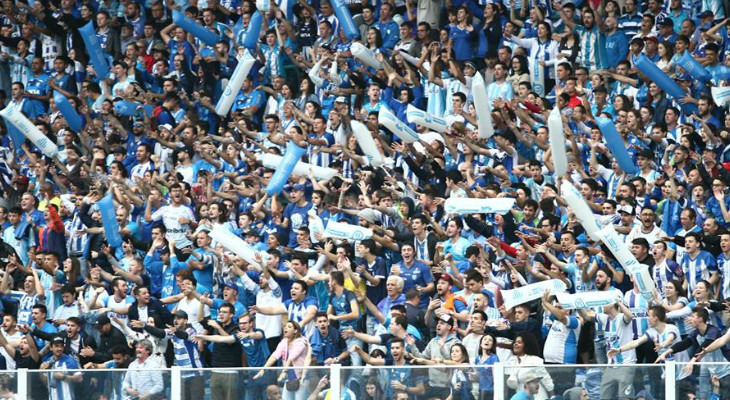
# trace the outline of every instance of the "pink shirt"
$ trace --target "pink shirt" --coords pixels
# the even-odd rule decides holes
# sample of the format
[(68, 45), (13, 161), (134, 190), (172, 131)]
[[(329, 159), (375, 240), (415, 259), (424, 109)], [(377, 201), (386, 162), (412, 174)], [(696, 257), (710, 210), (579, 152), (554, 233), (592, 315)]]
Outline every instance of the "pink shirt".
[[(291, 360), (293, 366), (297, 366), (299, 367), (304, 366), (305, 360), (307, 356), (308, 343), (304, 337), (299, 337), (292, 342), (291, 347), (289, 345), (289, 341), (286, 337), (282, 339), (275, 350), (273, 355), (278, 359), (284, 361)], [(297, 377), (301, 378), (301, 370), (295, 370)]]

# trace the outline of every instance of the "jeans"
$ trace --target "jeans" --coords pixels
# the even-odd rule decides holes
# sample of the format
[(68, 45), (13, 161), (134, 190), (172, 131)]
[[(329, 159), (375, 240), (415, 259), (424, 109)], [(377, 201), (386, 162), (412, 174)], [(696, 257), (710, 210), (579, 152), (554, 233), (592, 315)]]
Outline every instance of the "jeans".
[(363, 347), (363, 342), (353, 337), (345, 339), (348, 351), (350, 349), (351, 366), (362, 366), (362, 359), (358, 353), (352, 350), (354, 346)]
[(309, 379), (305, 378), (304, 380), (300, 380), (300, 384), (298, 390), (292, 392), (287, 389), (285, 384), (283, 389), (282, 400), (307, 400), (309, 393)]

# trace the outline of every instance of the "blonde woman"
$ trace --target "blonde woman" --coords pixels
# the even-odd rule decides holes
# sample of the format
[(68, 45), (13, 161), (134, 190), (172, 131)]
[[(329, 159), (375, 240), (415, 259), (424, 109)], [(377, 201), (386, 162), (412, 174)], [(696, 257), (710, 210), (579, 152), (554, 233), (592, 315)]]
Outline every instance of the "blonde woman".
[(275, 350), (271, 355), (262, 369), (253, 379), (259, 379), (263, 374), (265, 369), (271, 367), (280, 359), (283, 363), (283, 369), (277, 381), (285, 381), (284, 389), (282, 399), (287, 400), (306, 400), (308, 395), (307, 391), (308, 383), (306, 377), (306, 372), (302, 369), (288, 369), (291, 367), (301, 367), (309, 365), (309, 361), (311, 358), (311, 350), (308, 341), (302, 334), (302, 330), (299, 324), (293, 321), (289, 321), (285, 326), (283, 332), (283, 337)]

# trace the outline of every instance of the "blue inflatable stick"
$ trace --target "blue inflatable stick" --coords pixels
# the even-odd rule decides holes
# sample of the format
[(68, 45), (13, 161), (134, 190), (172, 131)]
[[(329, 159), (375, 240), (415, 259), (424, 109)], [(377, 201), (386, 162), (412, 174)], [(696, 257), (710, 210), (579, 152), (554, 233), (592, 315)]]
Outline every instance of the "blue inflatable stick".
[(685, 51), (683, 55), (677, 60), (677, 65), (681, 66), (681, 67), (695, 79), (705, 82), (709, 82), (712, 78), (710, 72), (706, 69), (691, 55), (689, 51)]
[(636, 174), (636, 168), (631, 157), (623, 145), (623, 141), (617, 131), (612, 120), (604, 117), (597, 117), (596, 122), (604, 137), (604, 139), (611, 152), (616, 159), (621, 169), (630, 175)]
[(118, 101), (114, 103), (114, 112), (121, 116), (134, 116), (137, 108), (141, 103), (125, 100), (121, 100), (123, 101)]
[(185, 16), (182, 12), (173, 9), (172, 13), (173, 23), (194, 36), (209, 46), (214, 46), (217, 42), (221, 40), (220, 36), (214, 32), (202, 26), (195, 21)]
[[(331, 4), (334, 9), (338, 22), (348, 38), (352, 40), (358, 39), (360, 36), (360, 32), (356, 25), (355, 25), (349, 9), (343, 0), (332, 0)], [(334, 32), (335, 35), (339, 35), (339, 32)]]
[[(653, 81), (665, 92), (673, 97), (678, 101), (689, 94), (684, 91), (651, 61), (643, 54), (638, 57), (634, 58), (634, 63), (637, 69), (649, 78), (649, 81)], [(687, 115), (691, 115), (698, 112), (698, 109), (696, 105), (692, 103), (686, 103), (681, 105), (682, 111)]]
[(122, 243), (122, 239), (119, 231), (120, 227), (116, 219), (116, 212), (111, 194), (109, 194), (96, 203), (101, 214), (102, 222), (107, 242), (111, 247), (119, 247)]
[(97, 37), (97, 33), (93, 26), (93, 22), (89, 22), (89, 23), (80, 28), (79, 31), (83, 40), (90, 58), (91, 63), (96, 75), (100, 79), (104, 79), (108, 77), (110, 71), (110, 67), (103, 50), (102, 50)]
[(280, 193), (288, 180), (294, 169), (294, 168), (306, 151), (305, 149), (298, 146), (291, 141), (287, 143), (287, 150), (280, 164), (271, 178), (266, 188), (266, 192), (270, 195)]
[(263, 20), (261, 14), (256, 10), (251, 17), (244, 41), (244, 48), (251, 50), (255, 50), (259, 41), (260, 32)]
[(83, 122), (81, 118), (69, 101), (63, 94), (55, 90), (54, 90), (53, 94), (53, 98), (56, 106), (66, 120), (71, 130), (75, 132), (80, 132), (83, 128)]
[(730, 80), (730, 67), (723, 65), (719, 64), (712, 68), (711, 72), (712, 79), (716, 80), (717, 81), (726, 80)]

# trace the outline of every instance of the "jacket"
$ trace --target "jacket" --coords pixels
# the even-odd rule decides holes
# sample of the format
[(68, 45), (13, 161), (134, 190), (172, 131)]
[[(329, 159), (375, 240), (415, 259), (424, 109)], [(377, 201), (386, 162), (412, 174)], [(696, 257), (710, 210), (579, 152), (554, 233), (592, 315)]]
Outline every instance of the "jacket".
[[(87, 363), (93, 361), (93, 357), (82, 357), (72, 351), (72, 344), (73, 340), (69, 337), (67, 331), (61, 331), (57, 333), (50, 333), (42, 331), (38, 329), (33, 329), (32, 335), (50, 343), (51, 340), (56, 337), (61, 337), (64, 341), (65, 348), (64, 353), (71, 355), (77, 358), (80, 366), (82, 367)], [(92, 335), (88, 335), (85, 331), (81, 330), (78, 334), (80, 338), (79, 350), (85, 347), (90, 347), (95, 350), (97, 349), (97, 344)]]

